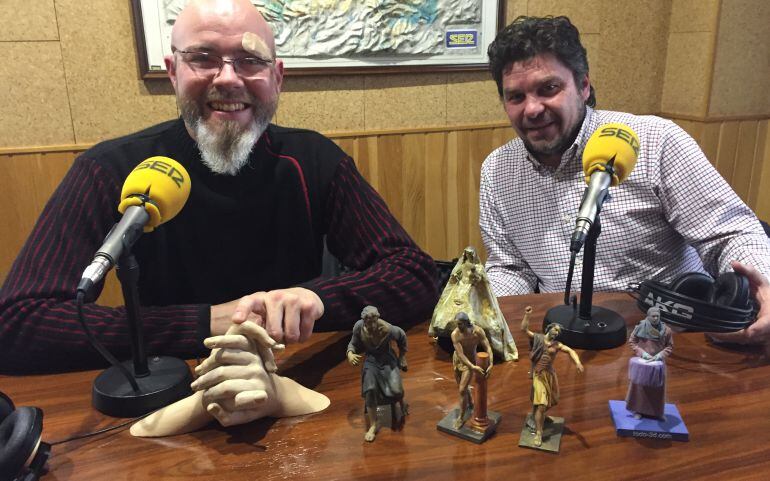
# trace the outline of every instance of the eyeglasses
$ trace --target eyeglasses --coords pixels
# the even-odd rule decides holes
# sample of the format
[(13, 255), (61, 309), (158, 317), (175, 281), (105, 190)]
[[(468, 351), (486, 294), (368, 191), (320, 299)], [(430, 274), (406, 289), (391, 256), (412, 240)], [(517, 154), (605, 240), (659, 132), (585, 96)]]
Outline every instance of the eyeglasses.
[(213, 77), (219, 74), (226, 63), (231, 64), (236, 74), (246, 79), (252, 79), (260, 76), (265, 73), (274, 62), (272, 60), (255, 57), (225, 58), (215, 54), (204, 52), (174, 50), (173, 53), (179, 53), (183, 61), (195, 72), (199, 75), (205, 77)]

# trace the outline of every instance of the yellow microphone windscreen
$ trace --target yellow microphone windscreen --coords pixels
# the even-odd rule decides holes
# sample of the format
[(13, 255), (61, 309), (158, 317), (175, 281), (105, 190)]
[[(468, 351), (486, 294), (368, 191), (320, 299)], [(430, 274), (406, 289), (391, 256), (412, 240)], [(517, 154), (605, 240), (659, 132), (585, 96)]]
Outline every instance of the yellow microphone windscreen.
[(121, 201), (118, 207), (119, 213), (124, 213), (126, 208), (132, 205), (141, 205), (145, 201), (139, 196), (146, 196), (151, 201), (144, 204), (151, 217), (143, 231), (149, 232), (159, 225), (171, 219), (179, 213), (189, 197), (191, 185), (189, 174), (181, 164), (171, 158), (160, 156), (155, 156), (142, 161), (128, 176), (124, 183), (121, 194)]
[(588, 183), (593, 172), (597, 170), (604, 171), (609, 160), (614, 157), (614, 172), (611, 185), (616, 186), (626, 180), (636, 164), (640, 146), (638, 136), (629, 126), (619, 123), (609, 123), (601, 126), (591, 135), (586, 144), (582, 158), (584, 174)]

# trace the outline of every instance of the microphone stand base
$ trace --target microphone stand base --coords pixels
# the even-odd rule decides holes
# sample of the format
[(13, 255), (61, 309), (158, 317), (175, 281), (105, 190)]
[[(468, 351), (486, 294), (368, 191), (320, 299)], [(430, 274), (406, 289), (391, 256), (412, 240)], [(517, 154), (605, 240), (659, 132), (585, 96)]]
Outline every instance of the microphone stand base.
[(591, 350), (601, 350), (614, 348), (623, 345), (626, 341), (626, 324), (624, 319), (614, 311), (597, 306), (592, 306), (590, 319), (581, 318), (577, 309), (570, 305), (559, 305), (548, 310), (543, 321), (543, 333), (551, 323), (560, 323), (563, 328), (557, 340), (572, 348)]
[[(135, 378), (141, 391), (135, 392), (124, 376), (114, 367), (110, 367), (97, 376), (93, 383), (92, 394), (92, 404), (94, 408), (103, 413), (114, 417), (137, 417), (170, 404), (191, 394), (190, 386), (192, 378), (188, 365), (183, 361), (177, 358), (162, 356), (158, 357), (154, 356), (148, 359), (149, 375)], [(129, 360), (122, 363), (133, 375), (133, 362)]]

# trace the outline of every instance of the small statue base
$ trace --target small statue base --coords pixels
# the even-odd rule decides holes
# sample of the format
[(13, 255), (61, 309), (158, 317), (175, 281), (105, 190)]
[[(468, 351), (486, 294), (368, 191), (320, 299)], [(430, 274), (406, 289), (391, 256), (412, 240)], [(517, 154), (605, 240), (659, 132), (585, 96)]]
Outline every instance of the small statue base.
[(539, 450), (554, 453), (559, 453), (560, 449), (560, 443), (564, 427), (564, 418), (548, 416), (544, 424), (542, 444), (539, 447), (534, 444), (535, 438), (535, 434), (529, 427), (535, 425), (532, 413), (529, 413), (522, 429), (518, 446), (521, 447)]
[(487, 412), (489, 423), (483, 431), (474, 430), (472, 419), (472, 408), (468, 408), (465, 415), (466, 422), (458, 429), (454, 427), (457, 416), (459, 412), (459, 408), (455, 408), (446, 415), (437, 425), (438, 430), (477, 444), (481, 444), (494, 434), (497, 426), (503, 416), (499, 413), (492, 411)]
[(647, 417), (635, 418), (634, 413), (626, 409), (626, 401), (616, 400), (609, 400), (610, 413), (618, 436), (653, 439), (661, 439), (679, 441), (689, 441), (689, 433), (675, 404), (666, 403), (664, 410), (665, 420)]

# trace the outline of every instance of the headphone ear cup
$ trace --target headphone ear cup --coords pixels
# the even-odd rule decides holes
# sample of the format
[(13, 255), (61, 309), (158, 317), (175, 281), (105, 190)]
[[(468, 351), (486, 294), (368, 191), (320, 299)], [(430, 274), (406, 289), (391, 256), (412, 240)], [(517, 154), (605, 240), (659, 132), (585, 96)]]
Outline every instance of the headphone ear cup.
[(748, 280), (745, 276), (731, 272), (725, 272), (716, 280), (714, 288), (713, 303), (718, 305), (730, 307), (743, 308), (747, 308), (749, 301), (749, 284)]
[(1, 392), (0, 393), (0, 424), (16, 409), (12, 401), (8, 396)]
[(13, 476), (20, 472), (37, 447), (41, 438), (43, 413), (39, 408), (31, 407), (22, 407), (13, 411), (0, 425), (0, 463), (0, 473), (9, 473)]
[(691, 273), (686, 273), (674, 279), (671, 284), (671, 290), (681, 295), (707, 302), (711, 302), (714, 291), (714, 279), (703, 273), (693, 272)]

